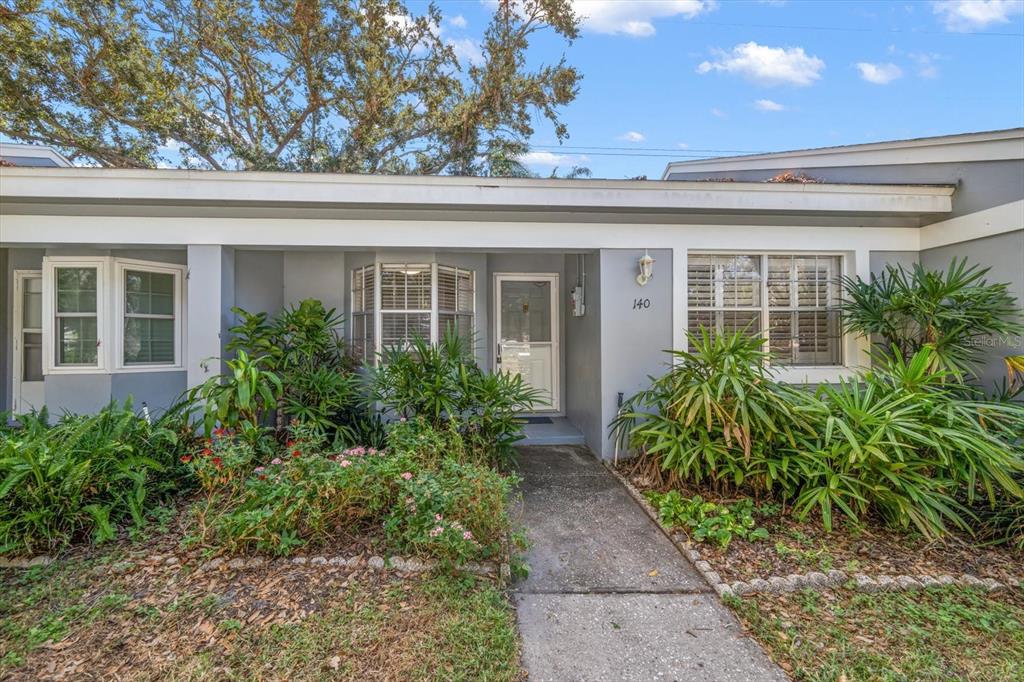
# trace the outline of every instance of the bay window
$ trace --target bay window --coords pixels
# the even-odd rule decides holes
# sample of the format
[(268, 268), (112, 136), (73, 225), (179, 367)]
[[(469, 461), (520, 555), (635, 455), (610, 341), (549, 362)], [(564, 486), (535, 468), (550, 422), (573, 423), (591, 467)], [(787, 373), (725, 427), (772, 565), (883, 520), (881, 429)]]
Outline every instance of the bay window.
[(182, 283), (182, 268), (137, 261), (116, 261), (118, 320), (118, 366), (124, 368), (142, 368), (168, 366), (180, 366), (180, 346)]
[(838, 308), (842, 257), (833, 255), (798, 254), (690, 254), (688, 258), (688, 321), (690, 333), (696, 333), (702, 325), (714, 334), (727, 334), (742, 331), (765, 336), (774, 364), (797, 367), (838, 366), (842, 364), (842, 334)]
[(473, 271), (446, 265), (406, 263), (395, 264), (390, 263), (363, 266), (352, 270), (351, 289), (351, 346), (356, 357), (371, 363), (383, 349), (406, 347), (416, 337), (435, 343), (449, 330), (453, 330), (465, 339), (472, 340), (475, 309), (475, 275)]

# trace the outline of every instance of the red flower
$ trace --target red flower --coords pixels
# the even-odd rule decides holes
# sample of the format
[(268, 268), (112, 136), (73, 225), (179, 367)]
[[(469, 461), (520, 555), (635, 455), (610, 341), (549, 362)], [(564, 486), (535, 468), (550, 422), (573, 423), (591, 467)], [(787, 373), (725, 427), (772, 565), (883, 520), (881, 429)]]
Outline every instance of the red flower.
[(203, 456), (207, 456), (212, 454), (213, 453), (212, 449), (211, 449), (207, 447), (203, 449), (201, 453)]
[(290, 448), (294, 446), (295, 445), (295, 441), (293, 440), (288, 440), (285, 446)]
[(258, 477), (259, 480), (266, 480), (266, 475), (262, 474), (261, 473)]
[(185, 455), (180, 458), (180, 459), (182, 463), (188, 463), (191, 461), (192, 457), (189, 455)]
[(296, 449), (292, 451), (292, 456), (296, 458), (301, 456), (301, 451), (297, 449)]
[(222, 459), (219, 457), (214, 457), (212, 460), (213, 463), (218, 469), (222, 468)]

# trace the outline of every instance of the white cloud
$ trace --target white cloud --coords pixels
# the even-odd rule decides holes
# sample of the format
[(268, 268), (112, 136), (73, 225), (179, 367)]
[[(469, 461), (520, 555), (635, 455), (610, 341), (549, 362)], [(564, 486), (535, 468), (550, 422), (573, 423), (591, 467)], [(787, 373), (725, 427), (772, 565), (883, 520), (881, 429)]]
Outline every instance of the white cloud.
[(482, 64), (485, 60), (479, 43), (471, 38), (460, 38), (458, 39), (449, 39), (447, 42), (452, 48), (460, 62), (467, 62), (471, 64)]
[(164, 143), (158, 148), (162, 151), (177, 152), (181, 150), (184, 145), (183, 143), (177, 140), (169, 138), (164, 141)]
[(576, 165), (589, 160), (586, 155), (575, 155), (559, 154), (548, 151), (531, 151), (519, 156), (518, 160), (525, 165), (540, 166), (552, 168), (559, 166)]
[(677, 145), (680, 149), (688, 149), (689, 147), (690, 146), (686, 143), (682, 143), (682, 142)]
[(722, 110), (718, 108), (712, 108), (708, 111), (714, 116), (718, 118), (727, 118), (727, 113)]
[(468, 22), (462, 14), (451, 16), (448, 20), (451, 25), (458, 28), (467, 28)]
[(932, 3), (933, 12), (938, 15), (948, 31), (961, 32), (983, 29), (991, 25), (1009, 23), (1011, 16), (1024, 13), (1024, 0), (941, 0)]
[(772, 47), (760, 45), (752, 41), (735, 46), (730, 52), (715, 50), (716, 60), (702, 62), (697, 69), (698, 73), (705, 74), (715, 71), (738, 74), (757, 84), (766, 86), (781, 85), (808, 86), (821, 78), (820, 72), (825, 68), (825, 63), (822, 59), (807, 54), (802, 47)]
[(642, 133), (635, 131), (629, 131), (617, 137), (617, 139), (633, 143), (639, 143), (645, 141), (645, 137)]
[(902, 69), (893, 63), (876, 63), (861, 62), (856, 64), (862, 79), (871, 83), (882, 85), (887, 84), (903, 76)]
[(917, 72), (920, 77), (931, 79), (936, 78), (940, 75), (938, 66), (935, 62), (943, 57), (937, 53), (909, 53), (908, 57), (914, 61), (917, 66)]
[(755, 108), (762, 111), (773, 112), (784, 111), (788, 107), (769, 99), (759, 99), (754, 102)]
[(598, 33), (611, 34), (623, 34), (635, 37), (648, 37), (657, 33), (652, 20), (680, 15), (687, 19), (691, 19), (703, 13), (713, 11), (717, 5), (717, 0), (573, 0), (573, 10), (583, 18), (583, 27)]

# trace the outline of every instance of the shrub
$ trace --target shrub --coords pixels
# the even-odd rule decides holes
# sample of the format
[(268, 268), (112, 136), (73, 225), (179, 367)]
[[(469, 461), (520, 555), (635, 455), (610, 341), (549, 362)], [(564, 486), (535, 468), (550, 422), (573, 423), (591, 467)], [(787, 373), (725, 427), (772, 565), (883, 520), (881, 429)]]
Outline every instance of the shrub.
[(358, 442), (367, 412), (364, 402), (362, 381), (355, 371), (356, 363), (349, 355), (347, 344), (339, 333), (344, 318), (315, 299), (307, 299), (271, 318), (265, 313), (249, 313), (239, 307), (233, 309), (242, 322), (231, 330), (233, 337), (226, 348), (262, 360), (266, 369), (280, 378), (282, 383), (277, 410), (276, 428), (280, 433), (291, 419), (298, 419), (326, 436), (330, 442), (350, 445)]
[(115, 537), (115, 525), (127, 519), (136, 527), (144, 526), (148, 512), (186, 484), (177, 458), (179, 447), (187, 446), (192, 437), (185, 404), (177, 405), (152, 422), (134, 412), (130, 400), (121, 405), (113, 403), (96, 414), (85, 416), (67, 414), (51, 427), (46, 412), (16, 417), (19, 427), (0, 430), (0, 553), (56, 550), (87, 536), (98, 543)]
[(611, 426), (622, 446), (638, 448), (658, 460), (660, 467), (678, 477), (695, 482), (725, 483), (737, 486), (748, 484), (765, 489), (772, 489), (771, 472), (765, 472), (766, 454), (780, 443), (796, 446), (798, 435), (813, 432), (809, 419), (809, 410), (813, 412), (813, 400), (806, 393), (774, 383), (765, 363), (769, 355), (762, 350), (763, 340), (740, 332), (729, 335), (713, 335), (704, 328), (690, 339), (693, 351), (670, 351), (673, 361), (668, 372), (652, 381), (651, 387), (629, 398)]
[(239, 436), (255, 447), (261, 444), (267, 429), (265, 425), (269, 414), (274, 409), (283, 390), (283, 384), (276, 374), (266, 368), (267, 362), (265, 357), (252, 357), (240, 350), (236, 359), (226, 361), (228, 370), (226, 374), (214, 376), (190, 392), (189, 401), (202, 401), (204, 405), (204, 431), (209, 434), (217, 427), (238, 430)]
[(926, 345), (905, 363), (899, 355), (883, 366), (837, 385), (824, 385), (812, 394), (778, 385), (758, 363), (764, 357), (756, 347), (761, 342), (736, 336), (711, 338), (704, 331), (694, 353), (675, 353), (680, 362), (648, 390), (631, 399), (615, 425), (621, 435), (672, 475), (695, 483), (710, 482), (732, 491), (749, 490), (792, 500), (801, 517), (816, 510), (829, 530), (836, 510), (859, 522), (870, 511), (899, 526), (913, 525), (930, 538), (947, 532), (947, 523), (969, 531), (972, 515), (967, 506), (983, 499), (991, 507), (1004, 497), (1017, 500), (1023, 492), (1013, 476), (1024, 469), (1020, 437), (1024, 423), (1024, 404), (979, 400), (949, 372), (935, 369), (934, 349)]
[(483, 466), (446, 459), (436, 471), (425, 470), (400, 484), (401, 503), (394, 506), (385, 523), (389, 538), (396, 546), (412, 552), (426, 554), (457, 564), (474, 559), (488, 559), (498, 556), (509, 527), (505, 501), (512, 492), (514, 480)]
[(843, 277), (844, 299), (842, 306), (844, 326), (848, 331), (881, 338), (875, 350), (882, 356), (900, 355), (905, 362), (927, 345), (933, 348), (931, 370), (946, 370), (961, 379), (969, 373), (984, 345), (972, 343), (981, 337), (993, 334), (1019, 333), (1023, 330), (1015, 300), (1005, 283), (990, 284), (984, 279), (989, 269), (966, 265), (968, 261), (954, 259), (946, 271), (930, 271), (917, 263), (909, 270), (890, 265), (877, 277), (866, 283), (859, 278)]
[(513, 444), (522, 436), (522, 422), (518, 414), (532, 407), (538, 392), (524, 384), (520, 375), (487, 373), (479, 367), (466, 341), (454, 333), (447, 332), (440, 344), (432, 345), (420, 338), (412, 340), (408, 349), (388, 348), (381, 356), (371, 379), (371, 396), (395, 415), (406, 418), (420, 417), (437, 430), (454, 421), (469, 446), (482, 452), (484, 456), (501, 462), (512, 455)]
[(455, 460), (451, 455), (462, 447), (458, 432), (435, 432), (425, 425), (397, 424), (391, 427), (396, 446), (386, 451), (356, 446), (339, 451), (325, 448), (324, 436), (305, 423), (292, 423), (293, 437), (272, 461), (256, 466), (247, 445), (228, 432), (219, 433), (189, 462), (208, 493), (193, 509), (200, 540), (228, 551), (257, 550), (286, 556), (302, 546), (329, 544), (334, 538), (383, 528), (391, 549), (428, 554), (456, 564), (495, 556), (509, 527), (504, 503), (512, 482), (489, 468)]
[(657, 508), (661, 522), (666, 526), (687, 529), (696, 542), (712, 542), (722, 549), (726, 549), (734, 537), (755, 541), (768, 538), (768, 533), (764, 528), (756, 527), (753, 501), (748, 498), (729, 505), (722, 505), (705, 501), (699, 495), (686, 500), (676, 489), (663, 493), (653, 491), (646, 493), (647, 499)]

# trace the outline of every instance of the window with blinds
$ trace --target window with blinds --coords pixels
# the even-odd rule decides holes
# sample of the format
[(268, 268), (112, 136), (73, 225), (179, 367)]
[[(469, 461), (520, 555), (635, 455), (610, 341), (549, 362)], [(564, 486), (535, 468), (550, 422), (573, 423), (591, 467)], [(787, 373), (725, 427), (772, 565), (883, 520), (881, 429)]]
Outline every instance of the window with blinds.
[(836, 366), (842, 364), (842, 337), (838, 306), (842, 260), (838, 255), (692, 254), (688, 259), (688, 321), (691, 334), (703, 327), (715, 334), (741, 332), (765, 335), (775, 363), (793, 366)]
[(385, 349), (406, 347), (412, 339), (417, 337), (436, 343), (447, 330), (453, 330), (469, 342), (474, 334), (475, 294), (475, 273), (471, 270), (445, 265), (423, 264), (378, 264), (357, 268), (352, 271), (351, 295), (352, 299), (351, 332), (353, 354), (366, 361), (373, 362), (376, 354)]

